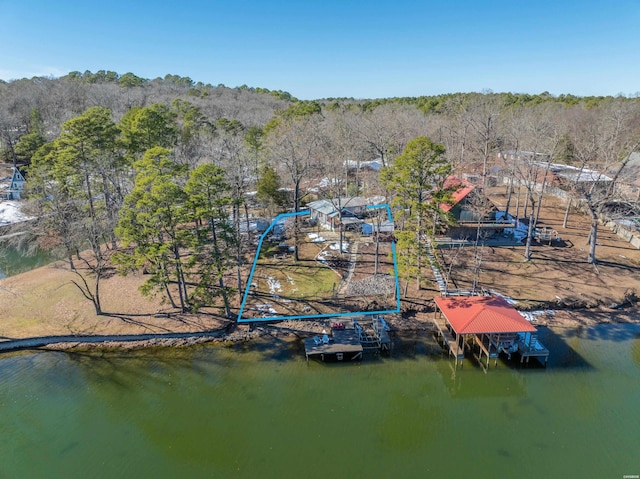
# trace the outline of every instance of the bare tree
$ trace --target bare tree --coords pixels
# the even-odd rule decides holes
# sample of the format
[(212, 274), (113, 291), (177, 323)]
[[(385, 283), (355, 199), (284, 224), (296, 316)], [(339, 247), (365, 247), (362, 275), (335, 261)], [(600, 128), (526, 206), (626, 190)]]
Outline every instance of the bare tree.
[(596, 264), (596, 252), (598, 228), (601, 217), (606, 206), (620, 197), (617, 185), (629, 161), (630, 153), (638, 149), (640, 134), (640, 114), (630, 104), (615, 100), (610, 103), (588, 110), (583, 110), (574, 116), (567, 133), (571, 140), (577, 162), (573, 174), (564, 178), (564, 186), (570, 197), (581, 205), (590, 218), (590, 225), (588, 263)]
[[(299, 213), (302, 199), (306, 196), (307, 189), (303, 182), (310, 179), (319, 169), (323, 155), (324, 140), (321, 134), (320, 124), (322, 120), (321, 114), (316, 113), (308, 115), (301, 115), (279, 121), (269, 133), (266, 138), (266, 154), (276, 169), (281, 172), (281, 177), (289, 182), (293, 195), (293, 211)], [(299, 261), (298, 250), (298, 219), (296, 215), (294, 232), (295, 250), (294, 254), (295, 260)]]

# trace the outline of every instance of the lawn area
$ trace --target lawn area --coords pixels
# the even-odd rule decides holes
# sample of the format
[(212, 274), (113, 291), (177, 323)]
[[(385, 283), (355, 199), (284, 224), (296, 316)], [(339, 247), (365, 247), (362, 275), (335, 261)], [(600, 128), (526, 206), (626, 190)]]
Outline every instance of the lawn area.
[(259, 254), (251, 285), (251, 292), (247, 298), (244, 316), (249, 317), (327, 314), (340, 311), (333, 303), (348, 262), (348, 254), (341, 254), (335, 250), (335, 234), (328, 232), (324, 241), (317, 241), (316, 237), (301, 234), (298, 246), (299, 260), (295, 261), (295, 254), (287, 248), (294, 245), (293, 239), (281, 244), (264, 243)]

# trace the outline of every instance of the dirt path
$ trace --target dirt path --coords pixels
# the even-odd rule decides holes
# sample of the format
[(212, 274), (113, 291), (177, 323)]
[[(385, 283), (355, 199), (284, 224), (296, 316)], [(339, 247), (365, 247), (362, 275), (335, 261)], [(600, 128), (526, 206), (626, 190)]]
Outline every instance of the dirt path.
[(353, 276), (357, 262), (357, 258), (360, 242), (361, 241), (355, 241), (351, 250), (349, 260), (349, 268), (347, 274), (341, 283), (338, 289), (338, 296), (344, 296), (347, 290)]

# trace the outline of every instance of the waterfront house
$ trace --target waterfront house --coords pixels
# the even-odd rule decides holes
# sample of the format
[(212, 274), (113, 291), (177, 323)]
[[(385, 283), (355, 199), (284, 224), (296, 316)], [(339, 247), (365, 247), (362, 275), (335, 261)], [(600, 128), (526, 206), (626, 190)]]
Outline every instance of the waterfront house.
[(456, 224), (447, 228), (444, 234), (445, 238), (438, 238), (437, 242), (446, 242), (446, 240), (458, 240), (474, 241), (479, 235), (482, 240), (498, 234), (502, 234), (506, 228), (514, 228), (513, 224), (499, 219), (500, 215), (496, 215), (498, 208), (473, 184), (466, 180), (451, 175), (444, 182), (443, 187), (453, 190), (451, 202), (439, 204), (441, 210), (450, 214), (454, 220)]
[(364, 216), (367, 206), (374, 204), (371, 199), (362, 197), (340, 197), (331, 199), (322, 199), (308, 203), (309, 212), (311, 220), (326, 229), (335, 230), (342, 221), (343, 226), (353, 225), (361, 223)]

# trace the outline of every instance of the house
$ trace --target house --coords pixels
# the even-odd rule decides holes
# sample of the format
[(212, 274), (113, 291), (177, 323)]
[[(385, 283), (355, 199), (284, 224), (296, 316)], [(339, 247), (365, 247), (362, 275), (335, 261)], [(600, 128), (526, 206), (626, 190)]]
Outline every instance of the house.
[(321, 199), (307, 204), (309, 211), (311, 222), (315, 223), (326, 229), (334, 230), (342, 222), (342, 226), (357, 225), (361, 224), (368, 206), (375, 204), (373, 199), (361, 197), (341, 197), (330, 199)]
[(476, 240), (479, 233), (483, 239), (503, 233), (506, 228), (513, 228), (514, 224), (503, 220), (501, 216), (497, 215), (498, 209), (489, 199), (484, 196), (476, 186), (468, 181), (451, 175), (443, 183), (444, 188), (453, 189), (451, 202), (439, 204), (441, 210), (450, 214), (455, 221), (456, 225), (447, 227), (445, 234), (448, 239), (457, 240)]
[[(544, 191), (560, 198), (567, 199), (567, 190), (576, 189), (584, 191), (591, 190), (606, 190), (614, 179), (603, 172), (583, 167), (551, 162), (552, 158), (549, 154), (523, 151), (504, 151), (498, 155), (507, 165), (520, 163), (520, 177), (515, 177), (511, 172), (511, 167), (501, 169), (504, 184), (511, 182), (515, 185), (529, 183), (535, 191), (541, 192), (544, 186)], [(631, 173), (630, 178), (634, 178)], [(522, 176), (526, 174), (526, 179)]]
[(20, 172), (17, 167), (13, 167), (13, 172), (8, 191), (7, 196), (7, 200), (20, 200), (22, 193), (24, 190), (26, 181), (24, 177)]

